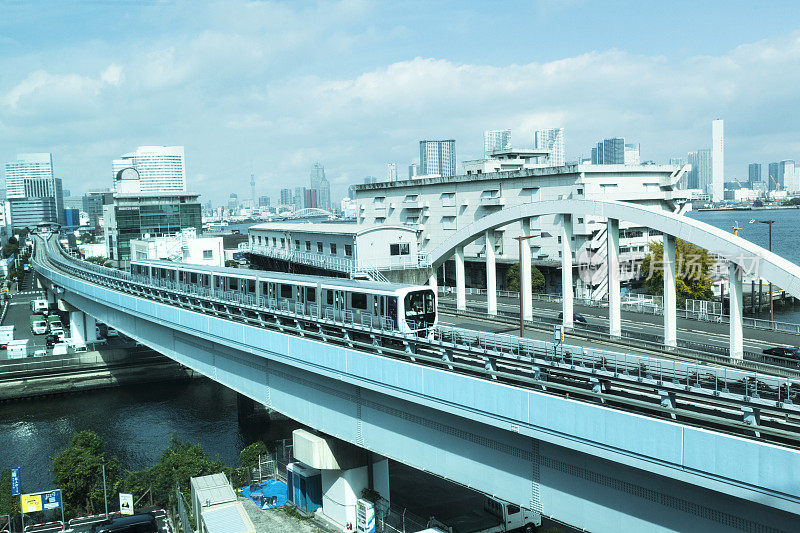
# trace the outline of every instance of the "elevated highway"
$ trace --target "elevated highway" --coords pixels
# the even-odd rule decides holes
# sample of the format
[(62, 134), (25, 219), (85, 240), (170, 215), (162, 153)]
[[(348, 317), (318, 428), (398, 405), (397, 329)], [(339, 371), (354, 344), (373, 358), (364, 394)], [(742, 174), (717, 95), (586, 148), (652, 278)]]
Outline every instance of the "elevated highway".
[(797, 381), (751, 371), (746, 361), (732, 360), (728, 366), (711, 366), (579, 347), (441, 326), (424, 338), (386, 328), (375, 328), (352, 319), (335, 320), (291, 311), (289, 305), (165, 281), (158, 283), (69, 258), (54, 241), (37, 238), (33, 266), (48, 288), (63, 304), (75, 310), (75, 327), (87, 323), (78, 313), (92, 316), (177, 361), (304, 424), (377, 453), (480, 490), (570, 524), (593, 531), (793, 531), (800, 511), (800, 485), (794, 472), (800, 471), (800, 409), (797, 405)]

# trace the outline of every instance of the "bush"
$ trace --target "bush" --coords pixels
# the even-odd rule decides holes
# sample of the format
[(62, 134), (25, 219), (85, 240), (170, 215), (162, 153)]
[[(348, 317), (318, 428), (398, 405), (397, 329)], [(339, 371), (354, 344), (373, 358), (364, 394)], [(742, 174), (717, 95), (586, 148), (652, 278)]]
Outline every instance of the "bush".
[(104, 510), (104, 499), (102, 465), (105, 458), (105, 473), (108, 501), (114, 501), (118, 490), (118, 480), (120, 469), (118, 458), (106, 454), (104, 441), (93, 431), (81, 431), (73, 436), (68, 447), (60, 452), (54, 457), (52, 466), (55, 485), (61, 488), (65, 509), (71, 512), (93, 514)]

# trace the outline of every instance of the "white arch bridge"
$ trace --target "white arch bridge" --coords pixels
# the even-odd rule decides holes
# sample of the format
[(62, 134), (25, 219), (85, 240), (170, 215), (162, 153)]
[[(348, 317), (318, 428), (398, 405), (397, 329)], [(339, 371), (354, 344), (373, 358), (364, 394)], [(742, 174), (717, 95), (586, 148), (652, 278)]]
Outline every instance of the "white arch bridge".
[[(561, 215), (560, 235), (563, 297), (563, 326), (573, 328), (573, 291), (567, 289), (573, 287), (573, 260), (575, 249), (573, 230), (573, 216), (604, 217), (607, 221), (606, 253), (609, 302), (609, 331), (612, 336), (621, 336), (621, 299), (620, 294), (619, 221), (632, 222), (661, 232), (664, 237), (663, 277), (664, 281), (664, 343), (668, 346), (677, 346), (675, 238), (679, 238), (699, 246), (727, 259), (729, 264), (730, 326), (730, 356), (736, 358), (743, 358), (742, 317), (743, 313), (742, 272), (748, 271), (777, 285), (793, 296), (800, 298), (800, 267), (777, 255), (746, 240), (705, 223), (684, 216), (634, 203), (606, 200), (561, 199), (525, 204), (502, 210), (482, 218), (455, 232), (430, 253), (428, 265), (433, 271), (429, 282), (436, 286), (436, 268), (453, 256), (455, 260), (457, 309), (466, 309), (464, 246), (480, 237), (486, 239), (487, 307), (489, 314), (497, 314), (495, 255), (494, 247), (487, 244), (492, 242), (492, 230), (521, 221), (523, 237), (531, 234), (530, 218), (546, 215)], [(522, 285), (522, 313), (525, 320), (532, 320), (531, 261), (530, 245), (523, 245), (520, 261)]]

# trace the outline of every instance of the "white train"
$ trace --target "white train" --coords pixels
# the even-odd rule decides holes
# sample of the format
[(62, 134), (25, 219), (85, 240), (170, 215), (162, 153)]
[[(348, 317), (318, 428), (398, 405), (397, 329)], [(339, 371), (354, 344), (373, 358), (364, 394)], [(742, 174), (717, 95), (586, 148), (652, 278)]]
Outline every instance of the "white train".
[(320, 318), (350, 319), (358, 323), (370, 322), (376, 327), (387, 323), (403, 332), (423, 332), (437, 322), (437, 297), (431, 287), (327, 277), (230, 268), (204, 266), (153, 260), (133, 260), (130, 265), (131, 274), (149, 282), (170, 282), (219, 291), (235, 295), (239, 294), (253, 297), (256, 303), (263, 298), (265, 302), (271, 302), (279, 308), (306, 314), (317, 314)]

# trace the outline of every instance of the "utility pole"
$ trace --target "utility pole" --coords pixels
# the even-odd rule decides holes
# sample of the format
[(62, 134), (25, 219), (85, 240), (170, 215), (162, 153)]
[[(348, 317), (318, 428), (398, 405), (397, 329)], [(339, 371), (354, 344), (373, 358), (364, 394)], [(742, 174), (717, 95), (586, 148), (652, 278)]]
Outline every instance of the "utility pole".
[(108, 518), (108, 511), (107, 490), (106, 486), (105, 463), (105, 456), (102, 459), (102, 471), (103, 479), (104, 497), (105, 511), (105, 515), (106, 521)]
[[(774, 313), (773, 290), (773, 286), (771, 280), (769, 283), (769, 297), (770, 319), (770, 328), (773, 329), (774, 327)], [(772, 252), (772, 226), (775, 221), (773, 220), (756, 220), (754, 219), (749, 221), (750, 224), (754, 224), (758, 223), (767, 224), (769, 228), (769, 251)]]

